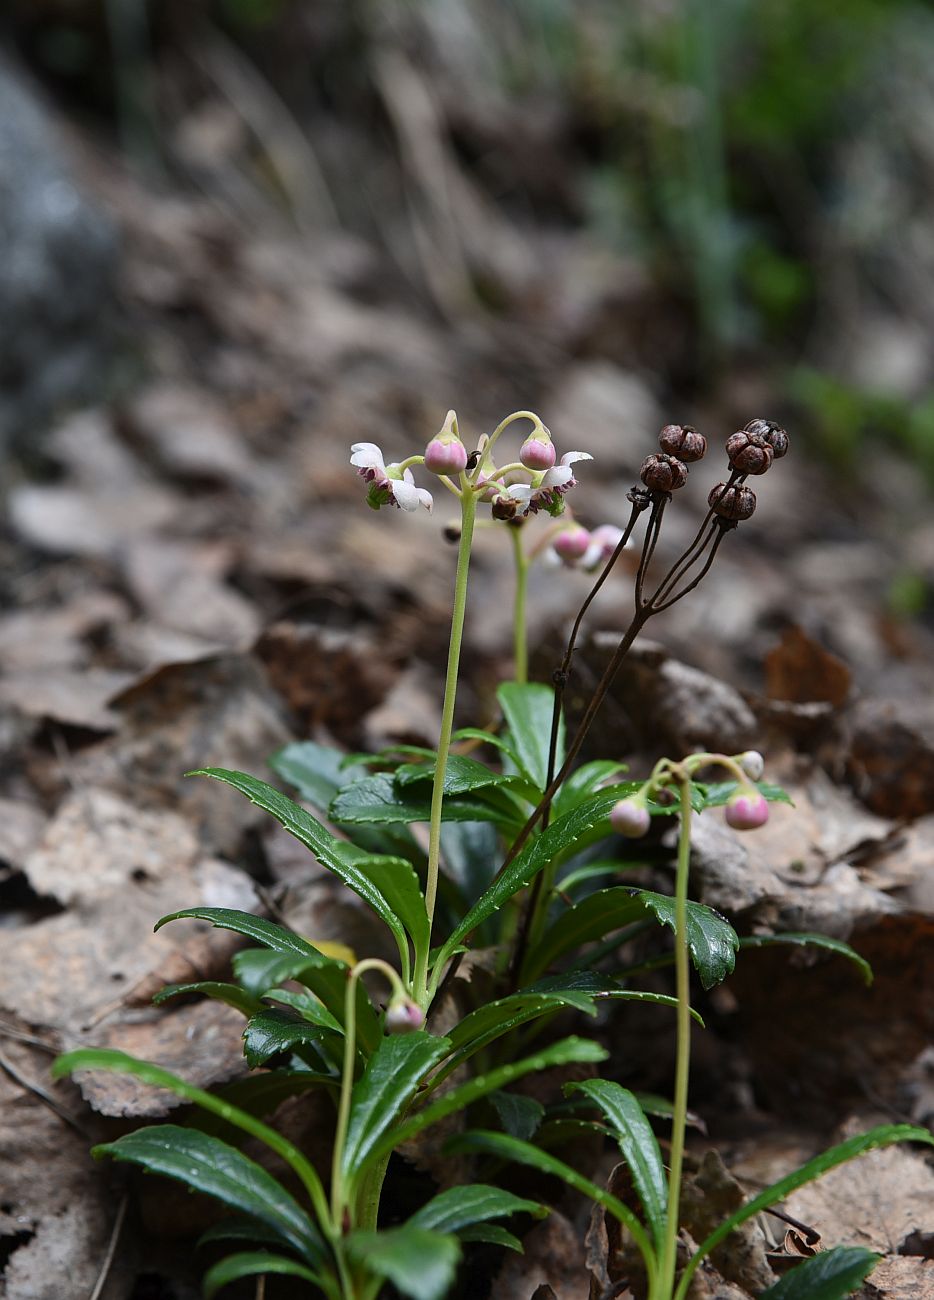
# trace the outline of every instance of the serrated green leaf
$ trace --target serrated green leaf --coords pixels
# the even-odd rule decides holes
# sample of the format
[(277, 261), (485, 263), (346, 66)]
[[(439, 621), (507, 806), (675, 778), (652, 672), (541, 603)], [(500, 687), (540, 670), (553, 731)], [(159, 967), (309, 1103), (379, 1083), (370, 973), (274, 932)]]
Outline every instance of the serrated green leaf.
[(299, 954), (310, 960), (328, 961), (302, 938), (281, 926), (256, 915), (232, 909), (209, 907), (197, 907), (162, 916), (153, 927), (156, 932), (169, 922), (179, 919), (204, 919), (219, 928), (228, 929), (252, 939), (266, 947), (283, 954)]
[(113, 1049), (88, 1048), (71, 1051), (56, 1058), (51, 1067), (52, 1078), (57, 1078), (77, 1070), (101, 1070), (130, 1074), (155, 1087), (167, 1088), (187, 1102), (191, 1102), (266, 1144), (290, 1166), (305, 1186), (320, 1222), (327, 1223), (329, 1213), (321, 1182), (314, 1168), (295, 1146), (275, 1130), (228, 1102), (190, 1084), (161, 1067)]
[[(701, 807), (713, 807), (725, 805), (736, 791), (738, 782), (733, 782), (701, 783), (698, 787), (702, 792), (703, 799)], [(756, 789), (770, 802), (778, 802), (793, 806), (793, 800), (782, 787), (766, 782), (753, 783)]]
[(463, 1109), (481, 1097), (508, 1086), (526, 1074), (556, 1066), (579, 1062), (595, 1063), (606, 1059), (608, 1054), (604, 1048), (589, 1040), (571, 1037), (553, 1044), (526, 1058), (493, 1069), (455, 1088), (421, 1109), (400, 1124), (389, 1134), (381, 1139), (369, 1153), (368, 1159), (372, 1161), (386, 1155), (398, 1145), (451, 1114)]
[(797, 933), (788, 932), (769, 935), (745, 936), (739, 940), (740, 949), (754, 949), (783, 944), (788, 945), (817, 947), (847, 958), (857, 966), (867, 987), (873, 983), (873, 973), (870, 964), (849, 945), (841, 940), (817, 933)]
[[(705, 989), (710, 989), (733, 971), (739, 940), (731, 925), (708, 906), (688, 901), (687, 908), (687, 940), (692, 960)], [(661, 923), (675, 931), (675, 898), (648, 891), (641, 891), (638, 896)]]
[(489, 822), (448, 822), (443, 824), (441, 834), (442, 860), (447, 877), (457, 885), (465, 899), (475, 898), (488, 887), (497, 868), (499, 853), (499, 841), (495, 825)]
[[(430, 819), (430, 799), (419, 798), (416, 792), (400, 797), (391, 774), (380, 773), (357, 781), (341, 790), (330, 805), (329, 816), (334, 822), (347, 826), (428, 823)], [(514, 826), (519, 814), (503, 809), (481, 799), (463, 796), (444, 800), (442, 817), (446, 821), (475, 821), (494, 820), (507, 826)]]
[(448, 1189), (438, 1194), (408, 1219), (409, 1225), (446, 1233), (456, 1233), (476, 1223), (517, 1213), (527, 1213), (539, 1218), (546, 1217), (550, 1208), (539, 1202), (525, 1199), (496, 1187), (484, 1184), (466, 1184)]
[[(526, 785), (519, 778), (494, 772), (483, 763), (468, 756), (450, 753), (445, 767), (444, 790), (445, 797), (455, 797), (496, 786)], [(406, 764), (398, 768), (394, 777), (397, 788), (434, 781), (435, 761), (431, 762)]]
[(270, 1058), (283, 1052), (290, 1052), (303, 1045), (317, 1043), (334, 1031), (318, 1023), (314, 1023), (273, 1008), (267, 1008), (251, 1018), (248, 1022), (243, 1034), (244, 1052), (247, 1063), (252, 1069), (261, 1066)]
[(406, 1224), (399, 1227), (381, 1231), (356, 1231), (343, 1238), (347, 1252), (370, 1272), (391, 1282), (396, 1289), (413, 1300), (445, 1300), (454, 1282), (456, 1269), (461, 1255), (460, 1245), (456, 1237), (440, 1234)]
[(254, 1218), (276, 1232), (280, 1238), (313, 1264), (320, 1264), (325, 1257), (324, 1241), (312, 1222), (288, 1191), (270, 1174), (254, 1161), (216, 1137), (176, 1125), (157, 1125), (141, 1129), (93, 1149), (96, 1158), (103, 1154), (139, 1165), (148, 1171), (172, 1178), (237, 1210)]
[(451, 738), (452, 744), (468, 741), (478, 741), (496, 748), (505, 755), (515, 768), (519, 769), (519, 762), (515, 751), (503, 737), (480, 728), (467, 727), (459, 729), (453, 733)]
[(675, 1294), (675, 1300), (683, 1300), (693, 1275), (702, 1260), (738, 1226), (764, 1209), (783, 1200), (792, 1192), (819, 1177), (824, 1173), (870, 1150), (903, 1141), (922, 1142), (934, 1146), (934, 1137), (929, 1130), (907, 1124), (880, 1125), (864, 1134), (856, 1136), (825, 1151), (792, 1173), (772, 1184), (728, 1217), (701, 1243), (684, 1272)]
[(214, 981), (203, 981), (187, 984), (172, 984), (164, 986), (152, 999), (154, 1004), (160, 1005), (172, 998), (186, 994), (199, 993), (233, 1007), (247, 1017), (256, 1013), (261, 1005), (257, 999), (251, 996), (242, 988), (233, 984)]
[(499, 910), (516, 894), (528, 885), (537, 874), (569, 848), (578, 849), (596, 838), (609, 833), (609, 814), (619, 797), (618, 787), (611, 787), (590, 796), (565, 816), (555, 821), (540, 835), (531, 839), (513, 861), (480, 897), (441, 949), (436, 965), (440, 969), (457, 946), (486, 918)]
[(341, 1168), (349, 1186), (363, 1171), (366, 1163), (387, 1133), (397, 1122), (428, 1073), (448, 1052), (450, 1045), (446, 1038), (437, 1038), (423, 1030), (408, 1035), (385, 1037), (369, 1060), (363, 1074), (353, 1087), (349, 1121)]
[(199, 769), (189, 775), (205, 775), (229, 785), (243, 793), (252, 803), (270, 813), (284, 829), (313, 853), (319, 862), (330, 870), (365, 901), (390, 929), (396, 941), (405, 973), (409, 963), (407, 930), (417, 948), (427, 946), (429, 930), (428, 918), (417, 877), (410, 862), (398, 857), (370, 854), (356, 846), (334, 836), (306, 810), (264, 782), (247, 774), (218, 768)]
[(666, 1176), (658, 1141), (635, 1095), (615, 1082), (596, 1079), (568, 1085), (567, 1091), (580, 1091), (600, 1108), (615, 1135), (624, 1159), (630, 1170), (658, 1253), (662, 1251), (665, 1237), (668, 1199)]
[(505, 1132), (522, 1140), (530, 1140), (538, 1129), (545, 1114), (545, 1107), (534, 1098), (520, 1094), (504, 1091), (498, 1091), (490, 1094), (490, 1099)]
[(501, 1133), (475, 1130), (454, 1137), (446, 1143), (445, 1149), (452, 1152), (481, 1151), (529, 1166), (543, 1173), (558, 1177), (574, 1189), (601, 1205), (629, 1230), (645, 1262), (650, 1275), (654, 1273), (656, 1266), (655, 1252), (642, 1224), (630, 1209), (609, 1192), (590, 1181), (568, 1165), (538, 1147)]
[[(544, 791), (547, 783), (548, 762), (554, 700), (554, 689), (543, 684), (506, 682), (501, 684), (497, 691), (497, 697), (506, 719), (511, 743), (523, 773), (539, 792)], [(562, 717), (559, 727), (556, 757), (556, 771), (560, 768), (564, 757), (564, 721)]]
[(452, 1053), (434, 1082), (439, 1082), (472, 1055), (495, 1039), (530, 1020), (571, 1007), (591, 1016), (595, 1014), (592, 996), (578, 991), (557, 990), (549, 993), (533, 993), (521, 992), (479, 1007), (454, 1026), (449, 1035)]
[(523, 968), (523, 981), (533, 980), (565, 952), (578, 949), (584, 944), (645, 919), (645, 905), (631, 888), (617, 886), (598, 891), (563, 912), (528, 953)]
[(299, 1278), (320, 1286), (324, 1285), (321, 1276), (295, 1261), (263, 1252), (244, 1252), (229, 1256), (212, 1267), (205, 1275), (202, 1283), (204, 1300), (212, 1300), (221, 1288), (244, 1277), (263, 1275), (285, 1275)]
[(794, 1267), (775, 1284), (762, 1293), (760, 1300), (841, 1300), (857, 1289), (871, 1272), (882, 1257), (878, 1254), (861, 1247), (836, 1247), (820, 1253)]

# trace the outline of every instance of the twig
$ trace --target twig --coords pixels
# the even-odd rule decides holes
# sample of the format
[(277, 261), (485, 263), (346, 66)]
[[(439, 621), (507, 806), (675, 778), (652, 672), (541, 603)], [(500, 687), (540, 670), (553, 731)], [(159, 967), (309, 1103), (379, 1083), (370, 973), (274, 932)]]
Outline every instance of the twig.
[(125, 1191), (120, 1201), (105, 1256), (92, 1291), (88, 1300), (99, 1300), (112, 1265), (127, 1209), (129, 1197)]
[(61, 1119), (71, 1127), (85, 1140), (90, 1140), (89, 1135), (77, 1119), (61, 1106), (55, 1097), (40, 1085), (32, 1082), (20, 1073), (4, 1054), (0, 1051), (0, 1067), (19, 1086), (39, 1099)]

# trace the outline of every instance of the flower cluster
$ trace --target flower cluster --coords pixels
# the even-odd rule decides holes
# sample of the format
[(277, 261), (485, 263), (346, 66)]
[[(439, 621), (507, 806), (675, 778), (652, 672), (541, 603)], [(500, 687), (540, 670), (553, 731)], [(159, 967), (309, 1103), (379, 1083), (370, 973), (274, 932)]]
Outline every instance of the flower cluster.
[[(768, 801), (754, 783), (761, 779), (764, 769), (764, 759), (758, 751), (750, 750), (731, 757), (715, 754), (693, 754), (677, 766), (688, 775), (701, 766), (717, 765), (727, 768), (737, 780), (737, 787), (725, 805), (725, 820), (735, 830), (749, 830), (759, 828), (767, 822), (769, 815)], [(663, 759), (647, 782), (633, 794), (617, 803), (610, 812), (610, 824), (617, 833), (627, 838), (641, 838), (649, 831), (651, 820), (648, 802), (665, 803), (661, 796), (670, 795), (669, 782), (673, 766)]]
[(500, 434), (513, 417), (509, 417), (491, 437), (483, 436), (472, 456), (458, 435), (456, 415), (451, 410), (438, 434), (430, 440), (423, 455), (414, 455), (388, 466), (379, 447), (366, 441), (352, 445), (351, 463), (368, 485), (367, 502), (374, 510), (388, 504), (413, 512), (421, 506), (431, 511), (433, 502), (431, 492), (415, 486), (412, 466), (420, 465), (438, 477), (458, 497), (465, 491), (476, 492), (482, 502), (489, 504), (494, 519), (509, 520), (543, 511), (557, 518), (565, 511), (565, 496), (577, 483), (572, 465), (593, 458), (585, 451), (566, 452), (559, 460), (548, 429), (532, 413), (516, 413), (532, 420), (535, 429), (522, 445), (517, 461), (498, 467), (493, 458), (493, 449)]

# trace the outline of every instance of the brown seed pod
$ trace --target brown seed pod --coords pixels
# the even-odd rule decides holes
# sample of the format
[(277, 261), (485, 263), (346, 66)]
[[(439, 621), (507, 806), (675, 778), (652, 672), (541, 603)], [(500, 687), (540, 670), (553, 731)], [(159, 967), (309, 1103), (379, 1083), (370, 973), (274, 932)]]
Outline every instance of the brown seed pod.
[(744, 430), (732, 434), (726, 443), (726, 451), (732, 468), (740, 473), (758, 475), (765, 473), (771, 466), (774, 454), (771, 445), (757, 434)]
[(643, 483), (652, 491), (669, 492), (683, 486), (686, 481), (688, 471), (686, 466), (676, 457), (662, 453), (656, 453), (646, 458), (642, 464), (640, 476)]
[(491, 515), (496, 520), (509, 522), (513, 520), (518, 508), (518, 501), (504, 494), (498, 494), (494, 499), (491, 505)]
[(708, 497), (708, 505), (720, 518), (735, 522), (748, 519), (756, 509), (756, 497), (752, 489), (742, 484), (731, 484), (719, 483), (711, 491)]
[(787, 453), (789, 445), (787, 432), (774, 421), (758, 418), (748, 422), (744, 430), (761, 438), (771, 446), (774, 458), (779, 459)]
[(692, 463), (699, 460), (705, 455), (707, 448), (707, 439), (692, 426), (686, 425), (668, 424), (659, 433), (659, 442), (662, 452), (677, 458), (686, 463)]

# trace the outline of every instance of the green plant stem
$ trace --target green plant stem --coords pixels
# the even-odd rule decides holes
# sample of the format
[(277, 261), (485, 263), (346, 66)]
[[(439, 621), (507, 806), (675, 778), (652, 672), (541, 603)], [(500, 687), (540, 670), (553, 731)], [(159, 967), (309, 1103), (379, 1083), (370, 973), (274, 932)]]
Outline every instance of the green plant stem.
[(450, 638), (442, 716), (431, 802), (428, 857), (425, 898), (429, 924), (429, 937), (424, 950), (415, 953), (414, 997), (423, 1010), (427, 1010), (428, 960), (433, 919), (437, 899), (444, 782), (452, 733), (467, 596), (470, 555), (477, 507), (477, 497), (466, 477), (461, 474), (461, 533), (458, 552)]
[(514, 650), (514, 679), (517, 683), (526, 684), (528, 677), (527, 622), (526, 613), (529, 564), (522, 547), (522, 529), (513, 525), (508, 526), (513, 546), (516, 578), (514, 601), (513, 630)]
[(348, 973), (345, 995), (344, 1047), (340, 1096), (332, 1160), (331, 1199), (331, 1217), (334, 1232), (339, 1235), (342, 1231), (346, 1202), (343, 1172), (343, 1158), (350, 1116), (356, 1049), (356, 995), (358, 979), (366, 970), (378, 970), (386, 977), (396, 995), (406, 996), (406, 991), (396, 971), (380, 958), (367, 958), (356, 964)]
[(686, 1124), (690, 1059), (690, 1036), (691, 1030), (689, 956), (687, 933), (687, 897), (691, 835), (690, 778), (683, 771), (676, 769), (680, 796), (680, 832), (678, 848), (675, 903), (675, 956), (677, 1007), (677, 1046), (668, 1190), (668, 1206), (665, 1239), (659, 1276), (659, 1299), (671, 1297), (674, 1283), (679, 1225), (679, 1208)]

